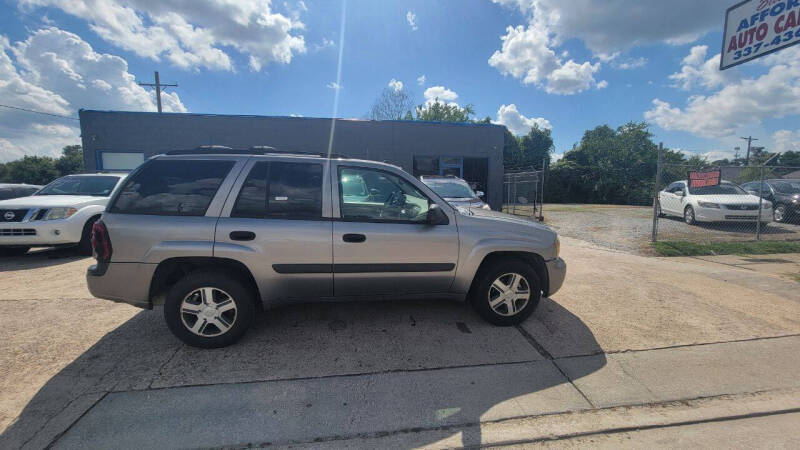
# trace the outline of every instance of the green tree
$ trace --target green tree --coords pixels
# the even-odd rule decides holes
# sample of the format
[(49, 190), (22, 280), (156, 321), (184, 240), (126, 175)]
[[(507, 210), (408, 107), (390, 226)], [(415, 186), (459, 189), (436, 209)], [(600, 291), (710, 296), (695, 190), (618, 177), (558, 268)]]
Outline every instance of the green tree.
[(59, 176), (59, 172), (56, 166), (56, 160), (50, 157), (34, 156), (26, 156), (21, 159), (6, 163), (6, 171), (4, 181), (14, 183), (42, 184), (46, 184)]
[(473, 105), (469, 104), (462, 108), (455, 104), (446, 104), (439, 101), (437, 97), (433, 102), (417, 106), (416, 111), (416, 119), (421, 121), (444, 122), (472, 122), (471, 115), (476, 114)]
[(783, 153), (778, 157), (778, 165), (785, 166), (796, 167), (800, 168), (800, 151), (787, 151)]
[(84, 164), (83, 153), (81, 145), (70, 145), (64, 147), (62, 151), (63, 153), (61, 157), (56, 162), (56, 166), (61, 176), (77, 173), (80, 173), (84, 171)]
[(519, 140), (520, 165), (537, 167), (541, 167), (543, 162), (546, 166), (550, 166), (551, 154), (555, 148), (551, 130), (544, 128), (540, 128), (538, 124), (534, 124), (529, 133)]

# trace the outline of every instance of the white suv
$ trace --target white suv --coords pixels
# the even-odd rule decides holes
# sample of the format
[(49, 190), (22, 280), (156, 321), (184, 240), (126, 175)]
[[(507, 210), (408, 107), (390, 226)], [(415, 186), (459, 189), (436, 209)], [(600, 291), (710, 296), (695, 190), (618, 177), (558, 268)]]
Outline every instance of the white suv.
[[(719, 185), (696, 188), (688, 188), (686, 180), (672, 183), (659, 193), (658, 210), (659, 216), (673, 215), (683, 217), (685, 222), (691, 226), (699, 222), (757, 222), (759, 214), (759, 197), (749, 194), (736, 184), (723, 180)], [(772, 204), (765, 199), (761, 205), (761, 222), (766, 223), (772, 220)]]
[(0, 256), (11, 256), (24, 254), (32, 247), (77, 245), (80, 252), (87, 255), (91, 255), (91, 235), (92, 225), (102, 214), (113, 190), (126, 175), (122, 174), (105, 173), (96, 174), (69, 175), (55, 180), (31, 196), (0, 201)]

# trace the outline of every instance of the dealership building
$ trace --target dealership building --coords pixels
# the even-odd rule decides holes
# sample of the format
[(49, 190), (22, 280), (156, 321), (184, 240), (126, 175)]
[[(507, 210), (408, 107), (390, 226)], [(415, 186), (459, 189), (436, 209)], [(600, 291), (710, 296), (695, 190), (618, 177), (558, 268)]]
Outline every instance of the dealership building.
[(151, 156), (171, 150), (196, 148), (200, 146), (219, 145), (239, 149), (257, 146), (269, 146), (283, 152), (327, 153), (333, 129), (332, 153), (348, 157), (388, 162), (397, 165), (417, 177), (424, 175), (453, 175), (466, 179), (478, 190), (484, 191), (486, 201), (495, 209), (500, 209), (503, 197), (503, 157), (504, 131), (502, 126), (487, 124), (465, 124), (410, 121), (379, 121), (319, 118), (136, 112), (81, 110), (79, 114), (85, 166), (90, 171), (129, 171)]

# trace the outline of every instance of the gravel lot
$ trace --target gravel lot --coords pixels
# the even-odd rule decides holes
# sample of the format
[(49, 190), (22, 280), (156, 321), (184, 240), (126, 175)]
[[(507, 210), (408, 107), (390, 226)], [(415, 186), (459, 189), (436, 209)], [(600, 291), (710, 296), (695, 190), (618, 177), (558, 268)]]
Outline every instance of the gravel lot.
[[(544, 208), (545, 223), (553, 227), (562, 235), (575, 238), (616, 250), (647, 254), (651, 254), (649, 246), (652, 230), (652, 207), (576, 204), (546, 204)], [(659, 240), (669, 240), (699, 242), (707, 242), (741, 240), (755, 240), (755, 224), (702, 224), (694, 226), (687, 225), (679, 218), (668, 217), (659, 220)], [(800, 239), (800, 225), (770, 223), (762, 232), (762, 240), (793, 240)]]

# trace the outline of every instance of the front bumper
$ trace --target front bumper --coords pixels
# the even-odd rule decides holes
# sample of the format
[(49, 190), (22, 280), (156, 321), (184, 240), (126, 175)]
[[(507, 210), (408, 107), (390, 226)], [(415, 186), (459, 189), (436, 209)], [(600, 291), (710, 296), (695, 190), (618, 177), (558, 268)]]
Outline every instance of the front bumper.
[[(738, 210), (719, 208), (707, 208), (697, 207), (695, 210), (695, 217), (697, 221), (704, 222), (756, 222), (759, 215), (759, 210)], [(761, 222), (769, 222), (773, 220), (773, 212), (772, 208), (762, 208), (761, 217)]]
[(22, 222), (0, 222), (0, 246), (50, 246), (70, 244), (76, 244), (80, 242), (83, 229), (84, 221), (65, 219), (48, 221)]
[(558, 257), (553, 259), (552, 259), (545, 262), (548, 272), (549, 283), (547, 295), (548, 296), (555, 294), (562, 286), (566, 276), (567, 267), (565, 262), (562, 258)]
[(106, 263), (102, 265), (91, 265), (87, 271), (86, 279), (88, 288), (92, 295), (96, 297), (148, 309), (152, 308), (149, 292), (151, 281), (157, 265), (153, 264), (127, 263)]

